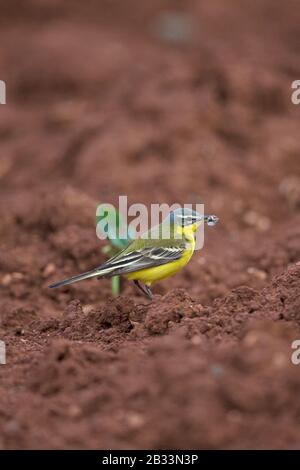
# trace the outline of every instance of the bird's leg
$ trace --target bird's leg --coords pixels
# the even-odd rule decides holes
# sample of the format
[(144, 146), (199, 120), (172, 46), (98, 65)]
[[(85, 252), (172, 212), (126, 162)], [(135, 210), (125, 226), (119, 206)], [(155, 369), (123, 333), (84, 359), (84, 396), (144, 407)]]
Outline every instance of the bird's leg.
[(147, 298), (151, 300), (153, 299), (153, 295), (150, 289), (147, 285), (140, 283), (140, 281), (136, 280), (134, 280), (134, 284), (142, 291)]
[(148, 287), (150, 286), (145, 285), (144, 286), (146, 293), (147, 297), (151, 300), (153, 300), (153, 294), (150, 288)]

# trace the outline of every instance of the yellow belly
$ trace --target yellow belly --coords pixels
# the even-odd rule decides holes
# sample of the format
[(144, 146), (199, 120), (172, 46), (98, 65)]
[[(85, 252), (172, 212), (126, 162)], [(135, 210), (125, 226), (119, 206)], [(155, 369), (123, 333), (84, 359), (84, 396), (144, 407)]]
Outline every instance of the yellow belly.
[(188, 248), (180, 259), (167, 264), (146, 269), (127, 274), (125, 277), (130, 280), (138, 280), (145, 284), (149, 286), (154, 282), (164, 279), (177, 273), (181, 268), (187, 264), (191, 257), (193, 253), (193, 248), (189, 249)]
[(163, 265), (145, 269), (124, 275), (128, 280), (137, 280), (149, 286), (155, 282), (169, 277), (175, 274), (183, 267), (187, 264), (191, 257), (194, 251), (195, 245), (195, 241), (194, 234), (197, 228), (196, 224), (190, 226), (180, 230), (179, 234), (184, 236), (187, 246), (181, 258), (177, 260)]

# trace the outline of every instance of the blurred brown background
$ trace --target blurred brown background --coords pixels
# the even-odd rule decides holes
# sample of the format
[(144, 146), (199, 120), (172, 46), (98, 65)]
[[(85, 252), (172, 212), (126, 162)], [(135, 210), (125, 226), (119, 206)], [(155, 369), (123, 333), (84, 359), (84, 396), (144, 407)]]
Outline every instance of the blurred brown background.
[[(0, 448), (168, 448), (299, 447), (299, 371), (290, 361), (291, 341), (299, 338), (300, 167), (299, 119), (300, 107), (291, 103), (291, 83), (300, 78), (300, 9), (297, 1), (260, 0), (166, 1), (95, 1), (29, 0), (25, 2), (9, 1), (1, 6), (0, 31), (0, 79), (7, 83), (7, 105), (0, 105), (0, 338), (7, 342), (8, 364), (0, 367)], [(206, 213), (216, 213), (221, 221), (214, 229), (206, 230), (205, 247), (179, 275), (154, 287), (155, 301), (148, 305), (129, 283), (124, 283), (121, 299), (111, 299), (109, 280), (86, 282), (52, 292), (46, 287), (51, 281), (86, 270), (104, 261), (100, 241), (96, 238), (94, 217), (97, 201), (117, 203), (120, 194), (128, 195), (129, 202), (205, 203)]]

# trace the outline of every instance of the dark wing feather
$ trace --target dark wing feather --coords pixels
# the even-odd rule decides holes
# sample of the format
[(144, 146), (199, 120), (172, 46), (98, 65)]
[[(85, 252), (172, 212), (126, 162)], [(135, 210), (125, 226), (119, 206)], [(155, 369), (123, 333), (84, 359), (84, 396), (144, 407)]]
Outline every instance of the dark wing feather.
[(146, 247), (130, 252), (123, 252), (123, 256), (117, 256), (109, 260), (99, 268), (99, 276), (110, 277), (117, 275), (125, 274), (145, 269), (147, 268), (159, 266), (177, 260), (181, 257), (185, 247), (184, 245), (179, 245), (173, 246), (156, 247), (152, 248)]
[(132, 250), (125, 250), (98, 267), (92, 270), (55, 283), (49, 286), (52, 288), (63, 286), (86, 279), (96, 277), (111, 277), (117, 275), (129, 273), (147, 268), (158, 266), (174, 261), (180, 258), (185, 248), (185, 245), (166, 245), (159, 247), (151, 247), (147, 246), (141, 247), (137, 246)]

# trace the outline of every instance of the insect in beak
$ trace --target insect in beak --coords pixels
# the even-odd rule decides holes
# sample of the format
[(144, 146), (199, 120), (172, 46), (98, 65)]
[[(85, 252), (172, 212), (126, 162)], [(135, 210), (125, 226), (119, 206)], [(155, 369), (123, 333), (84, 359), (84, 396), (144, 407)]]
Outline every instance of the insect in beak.
[(219, 220), (219, 218), (215, 215), (205, 215), (204, 217), (204, 221), (206, 222), (208, 226), (212, 226), (216, 225)]

